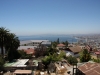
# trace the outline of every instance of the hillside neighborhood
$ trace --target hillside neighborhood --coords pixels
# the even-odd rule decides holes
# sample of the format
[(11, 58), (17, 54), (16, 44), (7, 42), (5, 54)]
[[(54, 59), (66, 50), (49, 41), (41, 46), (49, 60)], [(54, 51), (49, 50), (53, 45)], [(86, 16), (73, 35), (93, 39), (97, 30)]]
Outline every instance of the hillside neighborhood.
[(0, 75), (100, 75), (100, 0), (0, 0)]
[[(0, 75), (100, 75), (100, 52), (98, 48), (94, 48), (87, 43), (89, 42), (81, 43), (83, 42), (69, 43), (67, 41), (63, 42), (60, 42), (59, 37), (58, 39), (54, 41), (46, 40), (34, 40), (18, 41), (18, 38), (14, 38), (17, 36), (9, 32), (10, 33), (7, 33), (5, 28), (0, 28), (0, 63)], [(10, 39), (8, 35), (6, 34), (11, 34), (12, 39)], [(10, 40), (14, 41), (12, 42), (8, 40)], [(17, 47), (12, 47), (15, 46), (16, 46), (17, 44)], [(5, 41), (7, 42), (9, 43), (5, 43)], [(3, 51), (2, 53), (2, 49), (3, 47)], [(5, 35), (2, 34), (6, 33), (5, 34)]]

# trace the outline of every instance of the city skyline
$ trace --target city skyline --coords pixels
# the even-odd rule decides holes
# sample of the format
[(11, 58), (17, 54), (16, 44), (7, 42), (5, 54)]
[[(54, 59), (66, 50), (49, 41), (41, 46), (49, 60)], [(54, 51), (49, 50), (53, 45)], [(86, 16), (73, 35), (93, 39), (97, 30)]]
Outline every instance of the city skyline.
[(28, 0), (8, 0), (10, 1), (4, 0), (0, 0), (0, 27), (5, 27), (17, 35), (33, 35), (50, 34), (99, 34), (100, 30), (100, 0), (65, 0)]

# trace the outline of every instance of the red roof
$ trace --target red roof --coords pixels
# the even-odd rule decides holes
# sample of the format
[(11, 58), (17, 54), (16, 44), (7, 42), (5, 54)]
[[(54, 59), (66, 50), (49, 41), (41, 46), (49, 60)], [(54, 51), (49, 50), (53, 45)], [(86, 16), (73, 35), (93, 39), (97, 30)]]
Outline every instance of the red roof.
[(76, 52), (80, 52), (82, 50), (80, 46), (75, 46), (73, 47), (69, 47), (69, 51), (70, 50), (75, 53)]
[(62, 44), (58, 44), (57, 47), (64, 47), (66, 45)]
[(28, 54), (34, 54), (34, 49), (30, 48), (26, 50), (23, 50)]
[(96, 51), (95, 54), (98, 54), (96, 55), (100, 54), (100, 51)]

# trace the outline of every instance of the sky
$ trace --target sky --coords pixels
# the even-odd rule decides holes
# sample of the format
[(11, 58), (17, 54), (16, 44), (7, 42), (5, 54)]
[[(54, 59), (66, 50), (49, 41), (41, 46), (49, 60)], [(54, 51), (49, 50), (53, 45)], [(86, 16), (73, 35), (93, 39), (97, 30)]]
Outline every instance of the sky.
[(100, 32), (100, 0), (0, 0), (0, 27), (5, 27), (11, 31), (9, 32), (15, 33), (17, 35), (32, 35), (49, 34), (99, 34)]

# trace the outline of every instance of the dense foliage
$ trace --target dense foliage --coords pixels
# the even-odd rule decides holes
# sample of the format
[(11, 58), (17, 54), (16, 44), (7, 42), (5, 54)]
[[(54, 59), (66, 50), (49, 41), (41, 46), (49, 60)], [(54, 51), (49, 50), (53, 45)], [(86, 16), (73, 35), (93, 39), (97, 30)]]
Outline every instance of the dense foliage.
[(27, 53), (22, 50), (18, 50), (19, 54), (20, 54), (20, 58), (24, 59), (28, 59), (32, 58), (32, 55), (28, 54), (25, 54)]
[(73, 65), (78, 63), (77, 59), (74, 57), (71, 56), (67, 57), (67, 59), (68, 63)]
[(54, 48), (50, 47), (49, 48), (48, 46), (47, 51), (45, 55), (47, 55), (51, 54), (51, 55), (57, 52), (58, 50)]
[(42, 59), (42, 61), (45, 66), (46, 69), (48, 65), (52, 62), (60, 61), (64, 56), (65, 58), (65, 54), (66, 53), (62, 52), (58, 55), (57, 53), (49, 54), (48, 56), (44, 56), (46, 57)]
[(60, 42), (58, 37), (57, 42), (58, 45)]
[(56, 47), (58, 43), (55, 41), (51, 43), (52, 47), (52, 48), (56, 48)]
[(1, 54), (4, 55), (4, 48), (8, 40), (7, 36), (9, 31), (9, 30), (2, 27), (0, 29), (0, 42)]
[(68, 47), (68, 43), (70, 42), (66, 41), (65, 42), (61, 42), (67, 47)]
[(80, 61), (83, 62), (88, 62), (91, 58), (91, 56), (87, 49), (85, 49), (81, 51), (80, 54)]
[(95, 62), (100, 63), (100, 59), (91, 59)]
[(19, 53), (18, 55), (17, 49), (19, 46), (20, 42), (18, 38), (14, 33), (9, 33), (11, 32), (7, 29), (3, 27), (1, 27), (0, 30), (0, 42), (1, 54), (4, 55), (4, 48), (5, 48), (7, 56), (9, 61), (13, 61), (11, 60), (19, 58)]

